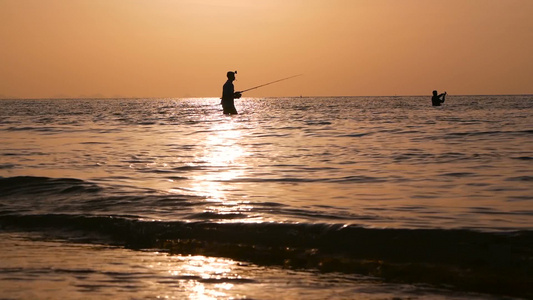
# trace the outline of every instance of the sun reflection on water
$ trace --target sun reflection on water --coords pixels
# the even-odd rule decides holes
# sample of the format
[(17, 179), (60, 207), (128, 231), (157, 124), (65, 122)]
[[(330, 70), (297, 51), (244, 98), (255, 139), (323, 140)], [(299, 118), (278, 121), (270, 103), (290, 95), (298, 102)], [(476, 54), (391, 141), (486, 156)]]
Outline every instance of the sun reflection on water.
[[(245, 197), (242, 193), (235, 193), (239, 188), (235, 181), (236, 179), (245, 177), (249, 167), (246, 162), (246, 157), (250, 155), (243, 145), (243, 139), (242, 132), (237, 121), (233, 118), (227, 118), (225, 122), (214, 125), (208, 130), (208, 134), (204, 140), (198, 142), (203, 145), (197, 153), (195, 153), (195, 161), (202, 162), (202, 166), (207, 167), (203, 171), (191, 177), (192, 181), (191, 188), (197, 195), (205, 197), (210, 204), (204, 207), (204, 212), (215, 214), (225, 221), (237, 221), (241, 222), (246, 216), (246, 212), (252, 211), (252, 207)], [(233, 195), (240, 195), (238, 199), (228, 197), (230, 191)], [(255, 223), (259, 220), (254, 219)]]
[[(185, 256), (180, 255), (176, 256), (168, 256), (169, 260), (166, 265), (149, 266), (160, 270), (167, 269), (168, 274), (172, 277), (176, 279), (177, 284), (183, 289), (188, 296), (187, 298), (192, 300), (225, 299), (229, 297), (228, 293), (235, 287), (231, 280), (242, 280), (242, 277), (235, 271), (238, 267), (237, 263), (233, 260), (221, 258), (201, 256)], [(169, 297), (161, 295), (157, 298), (164, 299)]]

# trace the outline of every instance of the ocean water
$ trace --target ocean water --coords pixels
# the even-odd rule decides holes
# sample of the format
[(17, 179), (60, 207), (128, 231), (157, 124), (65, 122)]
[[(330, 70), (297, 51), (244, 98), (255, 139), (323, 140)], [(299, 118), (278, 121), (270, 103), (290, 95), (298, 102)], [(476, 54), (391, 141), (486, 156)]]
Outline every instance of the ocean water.
[(66, 298), (75, 299), (158, 299), (488, 299), (533, 298), (533, 96), (449, 96), (442, 107), (432, 107), (428, 97), (242, 98), (235, 103), (240, 115), (223, 116), (218, 98), (173, 99), (84, 99), (0, 100), (0, 299)]

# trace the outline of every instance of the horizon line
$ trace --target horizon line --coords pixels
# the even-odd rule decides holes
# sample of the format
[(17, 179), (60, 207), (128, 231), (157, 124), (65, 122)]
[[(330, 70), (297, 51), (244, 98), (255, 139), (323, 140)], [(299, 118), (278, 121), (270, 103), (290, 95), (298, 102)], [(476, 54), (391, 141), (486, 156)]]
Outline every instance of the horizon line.
[[(33, 98), (17, 97), (12, 97), (0, 98), (0, 102), (2, 100), (102, 100), (125, 99), (218, 99), (221, 97), (196, 96), (168, 97), (149, 96), (151, 97), (37, 97)], [(431, 96), (431, 94), (425, 94), (423, 95), (372, 95), (330, 96), (302, 96), (304, 95), (296, 96), (273, 96), (241, 97), (244, 98), (317, 98), (347, 98), (354, 97), (352, 98), (361, 97), (420, 97)], [(510, 94), (448, 94), (448, 96), (533, 96), (533, 94), (526, 93)]]

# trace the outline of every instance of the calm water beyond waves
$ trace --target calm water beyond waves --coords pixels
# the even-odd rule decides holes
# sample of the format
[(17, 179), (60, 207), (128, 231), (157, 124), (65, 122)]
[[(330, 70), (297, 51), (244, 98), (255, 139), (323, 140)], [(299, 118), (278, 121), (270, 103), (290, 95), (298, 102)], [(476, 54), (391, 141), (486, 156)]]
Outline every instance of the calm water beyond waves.
[(532, 99), (526, 96), (451, 97), (444, 107), (430, 107), (425, 97), (244, 99), (239, 103), (241, 115), (222, 116), (216, 99), (80, 100), (26, 100), (2, 101), (0, 171), (3, 177), (36, 176), (55, 178), (73, 178), (112, 187), (147, 189), (146, 193), (165, 193), (199, 197), (190, 201), (203, 203), (176, 210), (173, 205), (162, 206), (147, 199), (109, 209), (113, 214), (129, 213), (143, 218), (166, 219), (210, 219), (219, 221), (336, 222), (374, 227), (512, 229), (532, 229), (533, 136)]

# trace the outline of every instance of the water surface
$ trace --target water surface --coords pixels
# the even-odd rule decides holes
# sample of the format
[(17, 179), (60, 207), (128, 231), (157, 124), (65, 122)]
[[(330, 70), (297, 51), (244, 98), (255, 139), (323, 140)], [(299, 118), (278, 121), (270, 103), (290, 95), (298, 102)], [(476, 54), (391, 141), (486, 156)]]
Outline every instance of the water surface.
[[(6, 235), (8, 249), (21, 242), (24, 246), (17, 261), (31, 261), (33, 247), (58, 248), (84, 257), (94, 255), (98, 265), (106, 261), (101, 248), (127, 261), (120, 272), (128, 273), (137, 262), (130, 260), (140, 255), (164, 263), (195, 255), (205, 266), (218, 259), (244, 265), (244, 280), (235, 283), (230, 275), (219, 275), (232, 287), (205, 297), (249, 297), (268, 298), (268, 290), (279, 287), (290, 278), (303, 284), (290, 287), (296, 298), (309, 297), (319, 299), (330, 294), (324, 289), (309, 289), (318, 279), (344, 297), (341, 289), (355, 297), (381, 299), (408, 291), (406, 298), (420, 292), (425, 297), (446, 297), (441, 286), (452, 287), (448, 292), (466, 291), (523, 296), (531, 294), (531, 231), (533, 227), (533, 132), (531, 96), (450, 96), (443, 107), (431, 107), (429, 97), (241, 98), (237, 104), (240, 115), (222, 116), (218, 99), (144, 99), (0, 100), (0, 228)], [(70, 295), (101, 297), (102, 290), (116, 297), (129, 298), (132, 294), (117, 286), (87, 289), (68, 271), (61, 281)], [(32, 267), (19, 269), (25, 290), (39, 289), (44, 276), (29, 281)], [(144, 288), (135, 276), (124, 278), (149, 298), (164, 287)], [(14, 257), (0, 263), (2, 281), (10, 283)], [(165, 295), (201, 297), (178, 285)], [(51, 268), (59, 268), (50, 251), (42, 260)], [(144, 275), (149, 282), (167, 281), (150, 272)], [(430, 283), (435, 291), (405, 284)], [(280, 282), (261, 275), (266, 271), (281, 277)], [(35, 231), (44, 236), (37, 240), (23, 236)], [(186, 277), (187, 282), (206, 284), (200, 279)], [(86, 270), (87, 265), (73, 265), (65, 268)], [(454, 297), (479, 297), (474, 295), (454, 294)], [(10, 290), (8, 296), (25, 296)], [(370, 285), (370, 293), (360, 292)], [(62, 292), (51, 291), (51, 298)]]

